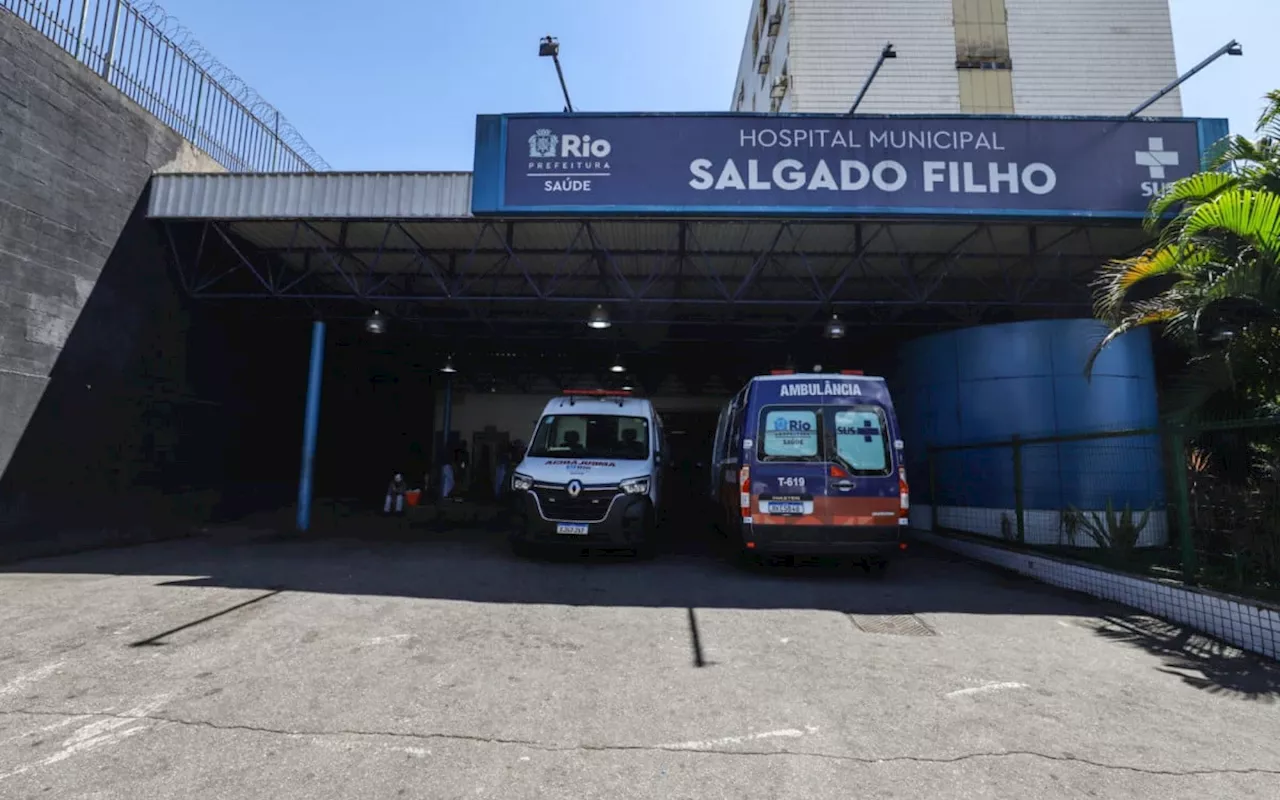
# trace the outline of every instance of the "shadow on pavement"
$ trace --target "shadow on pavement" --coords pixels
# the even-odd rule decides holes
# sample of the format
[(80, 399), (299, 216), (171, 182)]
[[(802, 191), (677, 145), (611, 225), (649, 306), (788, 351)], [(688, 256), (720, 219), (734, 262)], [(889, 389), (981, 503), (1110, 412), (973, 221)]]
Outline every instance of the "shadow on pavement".
[(944, 613), (1097, 616), (1108, 607), (1025, 580), (1009, 581), (1002, 573), (915, 545), (880, 578), (854, 565), (813, 561), (748, 570), (736, 565), (715, 533), (703, 528), (668, 531), (662, 552), (655, 560), (601, 556), (579, 557), (574, 550), (555, 558), (524, 560), (511, 555), (501, 530), (456, 528), (436, 532), (395, 519), (366, 521), (360, 532), (318, 535), (225, 533), (123, 549), (101, 550), (5, 565), (0, 572), (76, 573), (166, 576), (165, 585), (195, 586), (455, 600), (481, 603), (680, 608), (811, 609), (870, 614)]
[[(748, 570), (736, 565), (710, 530), (669, 531), (663, 553), (650, 562), (627, 557), (578, 556), (524, 561), (510, 554), (502, 531), (494, 528), (429, 530), (392, 519), (365, 523), (360, 532), (306, 535), (224, 531), (204, 537), (27, 561), (0, 567), (0, 573), (156, 575), (166, 578), (160, 585), (436, 599), (481, 603), (696, 609), (801, 609), (872, 615), (931, 613), (1077, 617), (1100, 637), (1145, 649), (1163, 660), (1160, 669), (1204, 690), (1257, 700), (1280, 696), (1280, 666), (1137, 611), (1039, 583), (1033, 579), (967, 560), (950, 552), (916, 544), (880, 578), (851, 565), (816, 561)], [(697, 651), (697, 620), (690, 616), (690, 633)]]
[(1166, 621), (1136, 613), (1119, 616), (1106, 615), (1099, 624), (1089, 626), (1099, 635), (1110, 640), (1138, 647), (1161, 657), (1165, 661), (1160, 671), (1177, 677), (1192, 687), (1217, 694), (1228, 694), (1246, 699), (1273, 702), (1280, 696), (1280, 665), (1249, 653), (1190, 629)]

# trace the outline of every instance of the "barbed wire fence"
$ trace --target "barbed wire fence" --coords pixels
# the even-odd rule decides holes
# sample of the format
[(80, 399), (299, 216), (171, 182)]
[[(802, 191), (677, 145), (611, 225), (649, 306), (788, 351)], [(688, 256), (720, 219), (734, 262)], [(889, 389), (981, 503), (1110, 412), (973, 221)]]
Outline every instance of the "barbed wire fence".
[(326, 171), (330, 168), (286, 118), (199, 43), (193, 34), (156, 3), (125, 0), (0, 0), (0, 6), (19, 17), (231, 171), (290, 172)]

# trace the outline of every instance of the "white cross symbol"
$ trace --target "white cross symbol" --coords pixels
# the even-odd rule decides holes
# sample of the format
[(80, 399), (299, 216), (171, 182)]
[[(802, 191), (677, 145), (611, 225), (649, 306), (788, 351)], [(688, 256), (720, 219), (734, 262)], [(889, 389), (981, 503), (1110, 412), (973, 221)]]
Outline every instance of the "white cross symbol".
[(1178, 166), (1181, 158), (1177, 152), (1164, 152), (1164, 140), (1160, 137), (1148, 138), (1148, 151), (1136, 151), (1136, 163), (1149, 169), (1151, 179), (1156, 180), (1162, 180), (1166, 177), (1165, 166)]

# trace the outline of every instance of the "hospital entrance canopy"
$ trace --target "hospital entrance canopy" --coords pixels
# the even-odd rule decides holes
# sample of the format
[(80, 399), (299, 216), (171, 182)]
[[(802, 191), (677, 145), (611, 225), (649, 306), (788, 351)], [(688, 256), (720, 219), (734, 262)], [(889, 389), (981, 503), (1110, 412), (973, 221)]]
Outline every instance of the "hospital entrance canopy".
[(523, 346), (581, 336), (593, 307), (608, 308), (620, 342), (638, 348), (730, 341), (762, 348), (820, 335), (825, 318), (838, 313), (852, 333), (898, 327), (932, 329), (1017, 319), (1090, 315), (1089, 281), (1105, 260), (1137, 253), (1151, 238), (1140, 226), (1149, 202), (1169, 182), (1196, 172), (1228, 129), (1224, 119), (900, 117), (727, 114), (579, 114), (479, 116), (473, 173), (376, 173), (158, 175), (153, 179), (148, 216), (162, 227), (185, 291), (197, 299), (252, 302), (276, 314), (360, 319), (375, 309), (445, 347), (506, 341)]

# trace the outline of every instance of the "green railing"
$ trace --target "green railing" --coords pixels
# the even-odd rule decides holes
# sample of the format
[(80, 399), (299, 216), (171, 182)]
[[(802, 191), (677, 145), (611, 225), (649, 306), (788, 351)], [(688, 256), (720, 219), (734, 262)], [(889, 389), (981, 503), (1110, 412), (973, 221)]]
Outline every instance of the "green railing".
[(1058, 555), (1170, 580), (1280, 600), (1280, 416), (1074, 435), (1027, 437), (955, 446), (933, 446), (927, 452), (928, 490), (918, 502), (928, 506), (928, 521), (937, 533), (994, 540), (1009, 547)]

